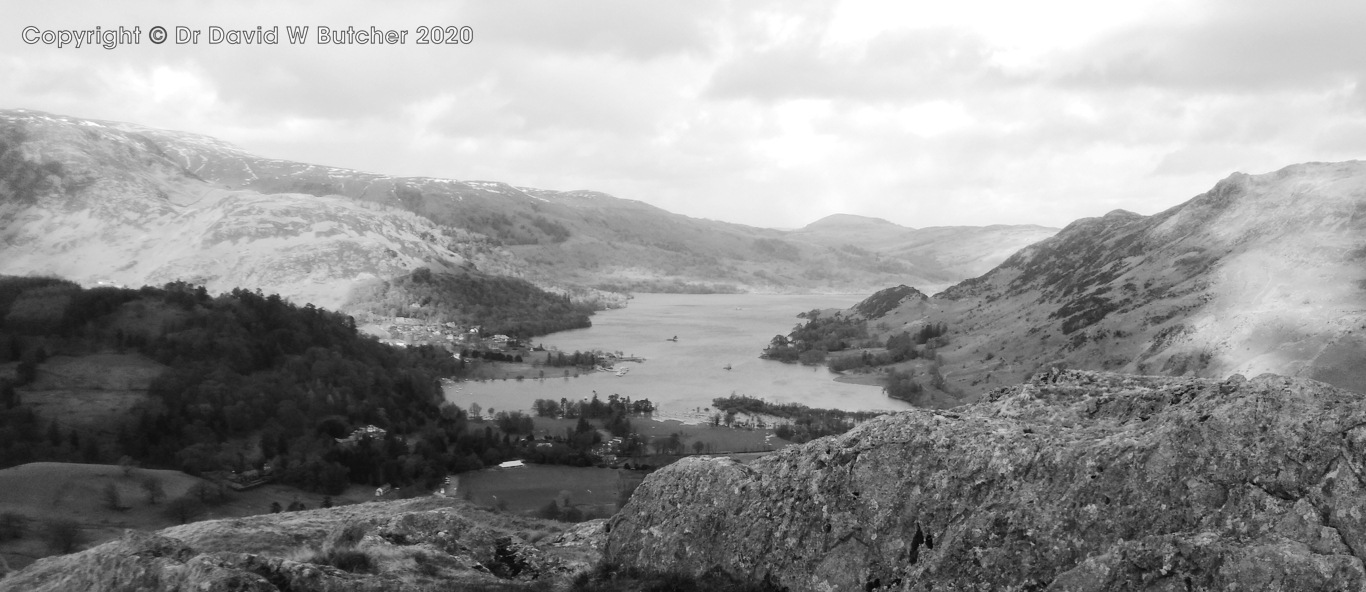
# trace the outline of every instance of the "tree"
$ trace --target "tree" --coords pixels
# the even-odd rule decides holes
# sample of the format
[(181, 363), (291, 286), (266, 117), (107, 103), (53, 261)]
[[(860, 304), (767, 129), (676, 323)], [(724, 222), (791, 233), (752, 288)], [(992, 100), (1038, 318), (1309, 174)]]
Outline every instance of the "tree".
[(20, 539), (24, 536), (26, 529), (26, 520), (22, 515), (12, 512), (6, 512), (0, 515), (0, 542)]
[(118, 464), (124, 477), (126, 478), (131, 476), (132, 472), (137, 466), (137, 463), (131, 456), (125, 455), (118, 459)]
[(273, 501), (270, 506), (271, 513), (282, 513), (282, 507), (278, 501)]
[(206, 511), (204, 504), (197, 499), (187, 495), (175, 499), (168, 503), (164, 511), (166, 516), (183, 524), (191, 522), (201, 517)]
[(64, 554), (74, 552), (85, 542), (85, 536), (76, 522), (65, 519), (57, 519), (48, 522), (44, 529), (44, 537), (50, 550)]
[(692, 446), (695, 454), (701, 454), (704, 448), (705, 448), (705, 444), (700, 440), (696, 440)]
[[(15, 371), (17, 382), (20, 386), (29, 384), (36, 379), (37, 365), (30, 361), (25, 360), (19, 363)], [(14, 405), (18, 404), (17, 395), (14, 400)]]
[(571, 507), (566, 508), (562, 514), (562, 520), (569, 522), (582, 522), (584, 519), (583, 512), (575, 507), (571, 506)]
[(214, 496), (214, 489), (207, 481), (199, 481), (190, 487), (186, 494), (187, 496), (191, 496), (203, 503), (207, 505)]
[(143, 479), (141, 483), (141, 487), (145, 494), (148, 504), (155, 505), (164, 499), (166, 495), (160, 478), (154, 475), (150, 475)]
[(110, 482), (105, 484), (102, 490), (102, 499), (106, 508), (116, 511), (122, 511), (126, 509), (121, 502), (121, 497), (118, 489), (114, 483)]
[(555, 499), (551, 499), (547, 505), (542, 508), (538, 513), (539, 517), (550, 520), (558, 520), (561, 516), (561, 510), (558, 503)]
[(7, 409), (12, 409), (18, 405), (19, 401), (19, 397), (13, 385), (9, 380), (0, 381), (0, 405)]
[(87, 463), (100, 463), (102, 456), (97, 440), (92, 437), (84, 439), (81, 449), (82, 460)]

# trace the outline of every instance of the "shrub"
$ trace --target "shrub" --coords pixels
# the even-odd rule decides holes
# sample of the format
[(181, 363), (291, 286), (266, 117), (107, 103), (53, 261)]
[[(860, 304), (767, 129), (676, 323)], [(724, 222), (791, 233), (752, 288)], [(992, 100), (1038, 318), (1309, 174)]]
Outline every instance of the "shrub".
[(120, 493), (117, 487), (114, 483), (110, 482), (105, 484), (102, 490), (102, 500), (106, 508), (115, 511), (122, 511), (128, 509), (122, 503)]
[(26, 519), (22, 516), (16, 513), (10, 512), (6, 512), (0, 515), (0, 542), (21, 539), (25, 535), (27, 528)]
[(346, 548), (330, 547), (326, 549), (314, 549), (310, 551), (301, 558), (301, 562), (334, 567), (352, 573), (372, 573), (376, 567), (375, 561), (364, 551), (353, 548)]
[(374, 563), (369, 555), (363, 551), (355, 549), (333, 549), (326, 555), (327, 563), (332, 566), (352, 573), (365, 573), (374, 570)]
[(196, 520), (203, 516), (206, 510), (205, 506), (202, 502), (195, 498), (187, 495), (175, 499), (168, 503), (164, 511), (167, 517), (177, 521), (181, 524), (185, 524)]
[(165, 499), (166, 494), (160, 478), (156, 476), (149, 476), (141, 481), (141, 486), (146, 496), (147, 501), (150, 505), (154, 505)]
[(334, 532), (327, 542), (327, 547), (331, 549), (344, 549), (353, 548), (360, 543), (366, 533), (366, 528), (364, 524), (360, 523), (351, 523)]
[(64, 519), (57, 519), (48, 522), (44, 529), (44, 537), (50, 550), (63, 554), (75, 552), (87, 539), (76, 522)]
[(620, 592), (633, 591), (666, 592), (776, 592), (783, 589), (767, 578), (756, 581), (742, 581), (719, 571), (713, 571), (697, 576), (676, 572), (650, 570), (631, 567), (622, 567), (602, 561), (590, 571), (582, 572), (573, 579), (569, 589), (573, 592)]

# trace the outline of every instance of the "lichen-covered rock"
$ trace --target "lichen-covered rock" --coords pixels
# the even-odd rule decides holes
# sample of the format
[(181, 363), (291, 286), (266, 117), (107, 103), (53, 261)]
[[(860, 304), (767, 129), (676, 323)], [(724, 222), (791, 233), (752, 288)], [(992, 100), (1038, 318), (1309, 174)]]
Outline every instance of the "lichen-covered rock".
[(192, 523), (153, 533), (129, 531), (124, 537), (79, 553), (43, 559), (0, 581), (0, 592), (119, 591), (367, 592), (473, 588), (506, 590), (527, 589), (560, 580), (591, 563), (558, 549), (544, 551), (509, 534), (529, 526), (527, 519), (491, 514), (462, 501), (440, 497), (389, 502), (369, 503), (327, 509)]
[(608, 521), (604, 519), (595, 519), (571, 526), (558, 536), (551, 540), (550, 545), (554, 547), (575, 547), (596, 550), (600, 550), (606, 541), (606, 532), (605, 527)]
[(742, 579), (775, 581), (792, 590), (1366, 590), (1366, 401), (1359, 395), (1312, 381), (1265, 375), (1249, 381), (1239, 376), (1223, 381), (1058, 371), (1039, 375), (1026, 384), (994, 391), (982, 402), (948, 411), (914, 410), (870, 421), (845, 434), (786, 449), (746, 466), (727, 459), (689, 458), (650, 475), (610, 525), (605, 559), (626, 565), (701, 574), (717, 569)]

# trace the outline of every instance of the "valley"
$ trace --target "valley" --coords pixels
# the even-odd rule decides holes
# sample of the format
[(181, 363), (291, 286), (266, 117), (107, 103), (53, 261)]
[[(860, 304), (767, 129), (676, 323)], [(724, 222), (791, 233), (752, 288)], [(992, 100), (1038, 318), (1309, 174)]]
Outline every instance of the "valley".
[[(0, 274), (0, 420), (0, 477), (15, 493), (0, 500), (0, 550), (13, 565), (34, 565), (0, 585), (54, 576), (67, 559), (32, 560), (109, 541), (75, 556), (141, 564), (148, 545), (173, 548), (182, 559), (215, 553), (222, 571), (287, 581), (314, 570), (342, 586), (422, 586), (439, 578), (523, 590), (522, 571), (547, 581), (675, 578), (765, 589), (886, 588), (898, 581), (1091, 582), (1166, 544), (1196, 544), (1202, 516), (1216, 510), (1258, 526), (1255, 545), (1223, 531), (1213, 555), (1187, 555), (1188, 577), (1221, 585), (1243, 574), (1209, 576), (1209, 564), (1275, 552), (1290, 579), (1306, 560), (1354, 582), (1356, 483), (1317, 459), (1302, 481), (1280, 483), (1279, 457), (1246, 440), (1249, 400), (1329, 426), (1324, 408), (1353, 409), (1366, 386), (1365, 282), (1366, 163), (1305, 163), (1262, 175), (1235, 174), (1184, 203), (1150, 216), (1119, 210), (1065, 226), (906, 227), (876, 218), (838, 214), (789, 231), (690, 218), (593, 191), (549, 191), (493, 182), (397, 177), (263, 158), (209, 137), (14, 109), (0, 113)], [(1154, 459), (1193, 441), (1246, 460), (1243, 472), (1197, 483), (1223, 469), (1167, 463), (1186, 476), (1188, 507), (1216, 488), (1235, 502), (1184, 508), (1163, 541), (1145, 537), (1123, 513), (1087, 532), (1059, 515), (1123, 499), (1122, 507), (1177, 507), (1136, 493), (1156, 473), (1095, 441), (1142, 441)], [(1072, 506), (1042, 515), (976, 513), (953, 499), (1013, 508), (1017, 491), (1063, 491)], [(1290, 450), (1357, 446), (1287, 428), (1275, 433)], [(76, 520), (80, 544), (57, 546), (38, 535), (63, 516)], [(267, 475), (266, 484), (231, 497), (214, 493), (227, 474)], [(711, 515), (713, 506), (783, 533), (780, 542)], [(161, 509), (136, 476), (158, 476), (169, 499)], [(445, 542), (424, 524), (458, 524), (463, 547)], [(243, 527), (273, 543), (257, 550), (226, 532)], [(136, 572), (174, 580), (186, 571), (170, 562)], [(1048, 532), (1057, 552), (1035, 552), (1029, 529)], [(1098, 462), (1117, 476), (1068, 483)], [(289, 544), (300, 532), (326, 532), (326, 544)], [(620, 352), (616, 358), (570, 361), (573, 352)], [(1030, 461), (1005, 450), (1051, 454), (1055, 461)], [(800, 492), (778, 472), (813, 484)], [(612, 374), (587, 369), (616, 361)]]

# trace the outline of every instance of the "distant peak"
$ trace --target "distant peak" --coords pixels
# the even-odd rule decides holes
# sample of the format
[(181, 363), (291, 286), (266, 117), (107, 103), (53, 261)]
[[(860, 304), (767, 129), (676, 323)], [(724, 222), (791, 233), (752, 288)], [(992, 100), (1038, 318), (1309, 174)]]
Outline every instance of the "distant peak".
[(1116, 209), (1109, 212), (1104, 215), (1105, 218), (1126, 218), (1141, 217), (1143, 215), (1122, 209)]
[(805, 229), (859, 226), (863, 227), (872, 226), (880, 226), (900, 228), (906, 228), (884, 219), (858, 215), (837, 213), (822, 218), (807, 225)]

